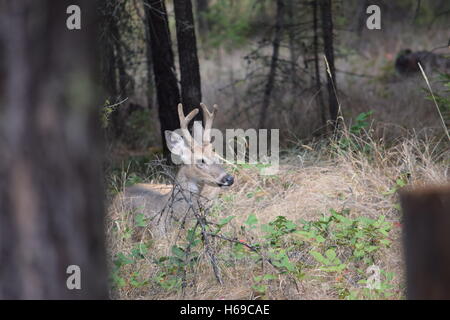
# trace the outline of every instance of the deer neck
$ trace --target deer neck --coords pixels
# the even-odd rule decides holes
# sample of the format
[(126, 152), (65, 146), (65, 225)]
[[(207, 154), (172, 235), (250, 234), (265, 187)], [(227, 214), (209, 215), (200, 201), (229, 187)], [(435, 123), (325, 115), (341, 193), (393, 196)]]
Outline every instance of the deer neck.
[(181, 192), (186, 193), (193, 195), (200, 195), (203, 189), (204, 185), (205, 184), (201, 183), (190, 175), (188, 166), (182, 166), (179, 170), (176, 176), (176, 183), (175, 188), (178, 188)]

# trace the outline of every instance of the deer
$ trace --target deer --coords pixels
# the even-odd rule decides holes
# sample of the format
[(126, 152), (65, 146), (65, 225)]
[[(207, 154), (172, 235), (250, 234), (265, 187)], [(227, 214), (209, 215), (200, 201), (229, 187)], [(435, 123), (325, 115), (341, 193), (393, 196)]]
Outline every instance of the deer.
[[(172, 155), (178, 156), (182, 163), (176, 175), (170, 192), (166, 193), (159, 192), (154, 189), (152, 184), (141, 183), (125, 188), (122, 193), (117, 195), (114, 204), (120, 202), (122, 208), (130, 212), (143, 214), (151, 227), (150, 231), (154, 237), (166, 233), (173, 220), (183, 222), (202, 205), (202, 199), (211, 200), (218, 195), (216, 191), (211, 193), (210, 188), (223, 188), (230, 187), (234, 182), (234, 177), (227, 173), (220, 162), (221, 158), (215, 153), (211, 140), (211, 128), (218, 109), (217, 105), (213, 105), (213, 112), (209, 111), (205, 104), (200, 104), (203, 112), (204, 128), (198, 136), (195, 132), (193, 137), (188, 128), (190, 122), (199, 112), (198, 107), (185, 116), (181, 102), (178, 106), (178, 113), (180, 125), (178, 132), (166, 130), (165, 135), (167, 146)], [(199, 128), (194, 126), (194, 132)]]

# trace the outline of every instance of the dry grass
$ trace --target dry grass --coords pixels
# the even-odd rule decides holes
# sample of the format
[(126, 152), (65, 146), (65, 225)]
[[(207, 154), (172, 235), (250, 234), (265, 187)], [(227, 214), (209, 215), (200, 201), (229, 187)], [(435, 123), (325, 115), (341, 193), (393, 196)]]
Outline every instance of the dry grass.
[[(396, 192), (398, 179), (412, 186), (448, 184), (450, 151), (448, 141), (430, 137), (443, 136), (440, 119), (432, 102), (425, 100), (422, 90), (426, 85), (422, 78), (398, 79), (394, 73), (394, 59), (400, 49), (409, 48), (414, 50), (431, 49), (447, 42), (447, 32), (432, 30), (420, 33), (387, 28), (379, 32), (367, 32), (359, 39), (341, 37), (336, 62), (338, 70), (371, 76), (367, 78), (337, 72), (338, 95), (347, 126), (358, 113), (374, 110), (375, 121), (366, 138), (354, 137), (345, 132), (346, 137), (356, 140), (357, 152), (339, 152), (334, 141), (304, 142), (320, 125), (318, 110), (313, 94), (307, 92), (295, 98), (282, 89), (274, 94), (277, 112), (271, 112), (271, 128), (282, 128), (280, 135), (291, 148), (285, 150), (280, 171), (275, 177), (259, 176), (257, 168), (240, 168), (235, 172), (236, 184), (219, 197), (210, 218), (215, 221), (228, 216), (236, 216), (222, 231), (228, 235), (251, 244), (263, 242), (265, 234), (259, 226), (282, 216), (300, 225), (302, 220), (317, 221), (332, 208), (338, 212), (348, 208), (350, 218), (362, 216), (376, 218), (383, 216), (394, 225), (389, 233), (390, 247), (381, 249), (375, 254), (374, 263), (383, 270), (394, 273), (390, 299), (402, 299), (404, 295), (404, 270), (401, 241), (401, 219)], [(339, 299), (343, 291), (362, 289), (358, 281), (364, 277), (364, 266), (355, 261), (349, 262), (346, 274), (325, 273), (310, 255), (308, 246), (291, 251), (290, 260), (302, 267), (300, 277), (279, 273), (267, 263), (256, 262), (248, 257), (242, 259), (230, 258), (233, 246), (225, 241), (215, 241), (214, 248), (217, 254), (224, 284), (218, 284), (205, 253), (200, 249), (200, 259), (187, 274), (188, 285), (184, 291), (164, 289), (157, 279), (160, 272), (171, 273), (157, 261), (160, 257), (169, 256), (178, 234), (177, 230), (163, 239), (151, 239), (147, 233), (139, 241), (151, 247), (140, 259), (120, 267), (116, 275), (122, 278), (124, 285), (111, 291), (112, 298), (126, 299)], [(261, 105), (246, 93), (254, 84), (253, 80), (237, 81), (245, 78), (248, 71), (244, 58), (247, 48), (228, 53), (221, 50), (201, 55), (201, 63), (203, 101), (209, 104), (218, 103), (222, 109), (216, 125), (219, 129), (252, 127), (255, 113)], [(131, 239), (128, 213), (119, 209), (110, 211), (107, 222), (107, 233), (111, 266), (119, 253), (129, 255), (137, 244)], [(276, 279), (265, 282), (268, 287), (263, 296), (252, 288), (255, 283), (255, 277), (267, 273), (276, 274)], [(245, 231), (241, 228), (251, 213), (259, 219), (257, 228)], [(283, 248), (289, 248), (297, 240), (289, 234), (283, 240)], [(349, 255), (348, 249), (337, 246), (338, 256), (344, 259)], [(158, 170), (150, 168), (151, 175), (142, 177), (147, 181), (161, 181), (153, 173)], [(135, 286), (130, 279), (136, 279), (149, 282)], [(124, 186), (118, 183), (110, 188), (119, 190)], [(289, 53), (281, 51), (282, 57), (287, 58)], [(122, 169), (122, 174), (132, 173)]]
[[(415, 136), (397, 141), (392, 147), (387, 147), (380, 142), (368, 139), (361, 143), (370, 146), (369, 154), (362, 152), (333, 152), (333, 143), (322, 143), (294, 148), (284, 157), (280, 172), (274, 177), (259, 176), (257, 168), (238, 169), (235, 174), (237, 179), (235, 185), (219, 198), (211, 218), (217, 221), (226, 216), (236, 216), (222, 231), (248, 243), (257, 243), (263, 240), (264, 234), (259, 227), (243, 232), (241, 228), (249, 214), (255, 214), (260, 224), (269, 223), (279, 215), (298, 223), (302, 220), (315, 221), (332, 209), (339, 211), (349, 208), (351, 217), (364, 216), (374, 218), (384, 215), (394, 225), (388, 236), (392, 245), (377, 252), (374, 263), (383, 270), (394, 273), (392, 294), (391, 300), (404, 298), (404, 271), (401, 242), (401, 215), (396, 206), (398, 201), (396, 193), (392, 192), (396, 186), (396, 180), (404, 176), (408, 185), (444, 184), (449, 182), (449, 164), (450, 154), (447, 141), (439, 141), (435, 139), (420, 140)], [(215, 279), (211, 266), (204, 254), (188, 273), (188, 286), (184, 291), (163, 289), (154, 279), (163, 268), (154, 261), (159, 257), (170, 255), (170, 249), (179, 231), (177, 230), (165, 239), (151, 240), (145, 234), (141, 241), (152, 245), (145, 257), (121, 268), (119, 273), (127, 282), (122, 288), (113, 290), (112, 297), (122, 299), (251, 299), (262, 297), (251, 287), (255, 284), (254, 277), (266, 273), (276, 274), (276, 279), (268, 281), (268, 287), (262, 298), (277, 299), (338, 299), (342, 290), (352, 290), (362, 287), (356, 282), (362, 277), (357, 271), (359, 263), (349, 263), (348, 271), (342, 275), (331, 274), (321, 271), (306, 249), (291, 253), (290, 260), (302, 266), (302, 277), (295, 277), (279, 273), (266, 263), (263, 270), (260, 264), (248, 259), (230, 261), (224, 258), (231, 250), (231, 245), (216, 240), (215, 247), (218, 254), (224, 285), (219, 285)], [(111, 212), (108, 221), (108, 239), (111, 262), (118, 253), (129, 254), (136, 244), (125, 234), (128, 227), (127, 212)], [(128, 280), (134, 272), (141, 279), (149, 279), (148, 283), (141, 287), (133, 286)], [(286, 249), (295, 240), (288, 236), (282, 241)], [(337, 252), (343, 256), (349, 253), (337, 246)]]

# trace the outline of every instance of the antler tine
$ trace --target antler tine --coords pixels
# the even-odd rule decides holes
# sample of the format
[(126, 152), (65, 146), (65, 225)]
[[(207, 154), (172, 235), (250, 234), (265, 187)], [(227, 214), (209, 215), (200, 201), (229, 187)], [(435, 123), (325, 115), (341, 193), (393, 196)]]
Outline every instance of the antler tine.
[(211, 143), (211, 130), (214, 119), (217, 112), (218, 108), (216, 104), (213, 105), (213, 111), (211, 114), (205, 104), (201, 103), (200, 104), (200, 105), (203, 111), (204, 127), (203, 142), (204, 144), (209, 143)]
[(183, 107), (181, 103), (179, 103), (178, 106), (178, 112), (180, 124), (180, 128), (184, 137), (189, 145), (192, 146), (194, 141), (188, 129), (188, 125), (191, 120), (196, 116), (199, 111), (197, 108), (191, 111), (186, 117), (184, 116)]

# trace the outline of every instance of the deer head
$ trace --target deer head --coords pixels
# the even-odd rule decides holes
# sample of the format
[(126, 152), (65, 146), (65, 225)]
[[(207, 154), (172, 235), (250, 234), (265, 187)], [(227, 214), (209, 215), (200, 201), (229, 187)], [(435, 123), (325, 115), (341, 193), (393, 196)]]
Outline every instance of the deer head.
[(201, 142), (194, 139), (188, 129), (189, 122), (198, 114), (199, 110), (197, 109), (192, 110), (187, 116), (184, 115), (182, 103), (178, 105), (178, 112), (180, 124), (180, 134), (172, 131), (165, 131), (165, 135), (168, 148), (174, 154), (180, 157), (184, 167), (183, 173), (187, 180), (194, 183), (199, 186), (206, 185), (223, 187), (232, 185), (235, 179), (226, 172), (220, 162), (220, 158), (214, 151), (211, 141), (211, 129), (217, 110), (217, 105), (213, 106), (212, 114), (202, 102), (201, 107), (203, 111), (204, 127)]

